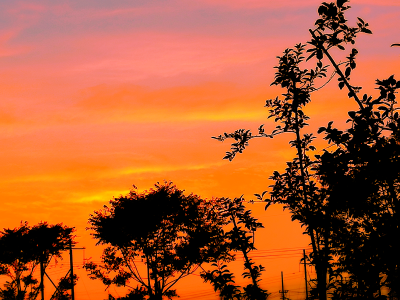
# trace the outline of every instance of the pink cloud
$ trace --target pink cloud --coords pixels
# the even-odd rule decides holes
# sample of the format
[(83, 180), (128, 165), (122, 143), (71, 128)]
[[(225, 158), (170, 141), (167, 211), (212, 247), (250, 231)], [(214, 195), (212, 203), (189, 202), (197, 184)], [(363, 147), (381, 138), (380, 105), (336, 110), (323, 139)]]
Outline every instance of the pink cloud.
[[(318, 8), (323, 1), (319, 0), (306, 0), (300, 1), (286, 0), (276, 1), (254, 0), (199, 0), (192, 5), (202, 6), (202, 5), (226, 7), (234, 9), (246, 9), (269, 8), (285, 8), (289, 9), (305, 7), (313, 7)], [(383, 1), (379, 0), (351, 0), (349, 3), (350, 7), (355, 4), (366, 5), (391, 6), (400, 6), (399, 0), (387, 0)], [(330, 0), (325, 2), (331, 2)], [(183, 2), (185, 0), (180, 0)]]
[(14, 1), (16, 2), (8, 7), (7, 12), (18, 16), (22, 14), (27, 13), (39, 15), (44, 13), (49, 12), (56, 14), (61, 14), (71, 10), (70, 6), (66, 3), (55, 3), (57, 4), (51, 2), (47, 3), (43, 1), (40, 4), (37, 0), (36, 2), (30, 1)]
[(15, 27), (3, 30), (0, 31), (0, 57), (3, 57), (12, 56), (25, 53), (31, 50), (31, 47), (28, 45), (12, 45), (11, 41), (14, 38), (20, 34), (20, 33), (23, 29), (19, 26), (20, 27)]
[(400, 6), (400, 2), (396, 0), (387, 0), (383, 1), (379, 0), (352, 0), (350, 3), (350, 5), (356, 4), (365, 5), (369, 5), (386, 6)]
[[(272, 8), (287, 8), (313, 6), (311, 5), (317, 6), (322, 3), (318, 0), (306, 0), (300, 1), (286, 0), (276, 1), (254, 0), (198, 0), (194, 5), (200, 6), (205, 4), (211, 6), (216, 6), (227, 7), (235, 9), (243, 9)], [(187, 3), (184, 0), (180, 1)]]
[(85, 74), (91, 74), (96, 77), (103, 76), (109, 80), (114, 80), (120, 76), (121, 80), (128, 81), (143, 79), (149, 76), (156, 76), (169, 77), (184, 73), (218, 74), (228, 67), (241, 65), (252, 64), (263, 61), (267, 57), (274, 57), (280, 47), (276, 44), (271, 45), (270, 41), (253, 38), (247, 38), (200, 36), (193, 36), (181, 34), (165, 34), (153, 32), (124, 34), (123, 35), (83, 37), (74, 41), (73, 47), (81, 51), (74, 57), (74, 61), (70, 61), (67, 54), (66, 65), (64, 71), (81, 76)]
[(35, 2), (21, 1), (16, 1), (14, 6), (8, 10), (9, 12), (14, 13), (20, 13), (26, 11), (39, 12), (43, 12), (48, 10), (48, 6), (40, 3)]

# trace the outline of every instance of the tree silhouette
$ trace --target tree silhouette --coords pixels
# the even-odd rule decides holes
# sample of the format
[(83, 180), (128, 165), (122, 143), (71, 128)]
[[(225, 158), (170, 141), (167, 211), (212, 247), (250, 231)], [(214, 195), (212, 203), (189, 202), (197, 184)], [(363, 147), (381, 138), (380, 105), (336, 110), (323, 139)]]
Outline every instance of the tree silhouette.
[(50, 299), (51, 300), (69, 300), (71, 299), (71, 295), (70, 293), (72, 285), (73, 284), (75, 286), (77, 282), (78, 278), (76, 274), (73, 274), (72, 284), (71, 282), (71, 275), (70, 277), (68, 273), (67, 276), (60, 278), (58, 283), (56, 292), (54, 293)]
[[(378, 89), (381, 94), (375, 99), (365, 94), (361, 100), (362, 107), (357, 111), (349, 112), (351, 128), (343, 132), (333, 128), (331, 123), (325, 128), (321, 128), (320, 132), (325, 132), (327, 141), (335, 146), (335, 151), (326, 151), (319, 158), (318, 173), (330, 196), (337, 204), (341, 211), (342, 227), (335, 232), (335, 253), (338, 258), (336, 265), (337, 269), (332, 273), (337, 277), (344, 272), (349, 273), (349, 280), (346, 284), (348, 290), (358, 297), (369, 298), (379, 296), (381, 287), (385, 286), (389, 288), (392, 297), (399, 297), (399, 268), (400, 262), (397, 254), (400, 249), (395, 241), (399, 234), (399, 217), (398, 212), (400, 147), (399, 142), (399, 118), (395, 98), (396, 89), (400, 88), (400, 83), (392, 76), (385, 80), (377, 80)], [(349, 191), (344, 195), (340, 195), (339, 191), (345, 189)], [(340, 300), (343, 296), (336, 291), (335, 297)], [(333, 279), (333, 285), (338, 286), (338, 282)]]
[[(237, 252), (242, 253), (244, 260), (244, 270), (243, 277), (251, 279), (251, 283), (241, 289), (239, 286), (235, 285), (234, 274), (228, 268), (226, 263), (234, 259), (233, 255), (227, 255), (213, 261), (212, 265), (215, 269), (211, 270), (203, 270), (201, 276), (206, 282), (210, 282), (213, 286), (215, 291), (218, 291), (221, 299), (237, 299), (260, 300), (267, 299), (268, 295), (267, 291), (261, 288), (259, 285), (261, 273), (265, 268), (261, 265), (256, 265), (248, 255), (251, 250), (255, 250), (254, 243), (248, 233), (254, 232), (259, 228), (263, 228), (263, 225), (251, 216), (251, 210), (246, 210), (243, 203), (244, 199), (240, 197), (232, 200), (228, 198), (221, 198), (217, 199), (218, 203), (217, 209), (218, 213), (226, 221), (224, 236), (228, 242), (230, 254)], [(229, 227), (232, 229), (227, 230)]]
[[(21, 223), (20, 227), (12, 229), (3, 229), (0, 233), (0, 274), (9, 278), (4, 285), (4, 288), (0, 288), (0, 298), (5, 299), (22, 300), (26, 299), (31, 300), (36, 299), (40, 291), (40, 279), (34, 278), (33, 273), (38, 266), (42, 265), (43, 273), (53, 257), (60, 258), (63, 251), (69, 248), (70, 242), (74, 240), (72, 234), (75, 229), (59, 224), (53, 225), (43, 222), (31, 227), (26, 223)], [(59, 291), (63, 290), (64, 296), (68, 295), (66, 291), (62, 286), (58, 286)]]
[[(165, 297), (170, 298), (178, 296), (173, 287), (179, 280), (193, 273), (201, 264), (229, 256), (229, 246), (224, 237), (223, 226), (226, 222), (215, 208), (217, 201), (207, 201), (193, 194), (187, 196), (169, 181), (162, 184), (157, 183), (154, 188), (139, 194), (136, 190), (131, 190), (127, 196), (121, 196), (110, 201), (110, 205), (90, 215), (89, 222), (92, 235), (98, 240), (97, 244), (107, 245), (103, 253), (101, 266), (91, 262), (85, 265), (92, 279), (100, 279), (106, 285), (128, 286), (130, 290), (129, 294), (122, 299), (161, 299)], [(136, 281), (136, 287), (130, 285), (130, 280)], [(142, 261), (145, 266), (145, 271), (140, 270)]]
[[(320, 17), (315, 23), (316, 28), (310, 31), (312, 37), (307, 46), (299, 44), (292, 49), (287, 49), (280, 58), (273, 84), (286, 89), (283, 101), (278, 98), (265, 102), (270, 111), (270, 117), (280, 124), (270, 133), (266, 133), (262, 124), (254, 136), (250, 130), (240, 129), (232, 133), (226, 133), (215, 138), (219, 140), (234, 139), (231, 149), (224, 158), (231, 160), (245, 149), (251, 139), (258, 137), (272, 138), (283, 133), (292, 133), (294, 138), (290, 142), (290, 146), (296, 149), (297, 156), (288, 163), (284, 173), (275, 172), (271, 177), (275, 182), (270, 193), (269, 203), (281, 203), (292, 212), (292, 220), (298, 220), (310, 237), (313, 251), (309, 256), (317, 272), (316, 286), (311, 292), (311, 298), (326, 299), (328, 293), (335, 299), (385, 298), (381, 293), (381, 286), (389, 287), (391, 297), (399, 297), (399, 249), (396, 242), (399, 232), (398, 200), (399, 182), (400, 124), (395, 94), (400, 85), (392, 76), (384, 80), (376, 80), (380, 94), (376, 99), (369, 95), (358, 96), (361, 88), (350, 84), (350, 76), (356, 65), (357, 50), (353, 48), (343, 63), (337, 63), (330, 53), (334, 47), (344, 51), (347, 44), (354, 44), (358, 33), (371, 33), (366, 22), (359, 17), (356, 27), (349, 27), (343, 13), (350, 8), (345, 0), (339, 0), (334, 3), (323, 3), (318, 10)], [(316, 148), (311, 144), (316, 137), (311, 133), (303, 133), (309, 119), (302, 110), (311, 100), (311, 93), (317, 90), (314, 83), (317, 78), (325, 77), (328, 70), (327, 60), (331, 65), (334, 71), (328, 82), (337, 74), (339, 89), (347, 88), (349, 98), (354, 98), (360, 110), (349, 112), (349, 127), (345, 132), (334, 128), (332, 122), (319, 130), (331, 147), (323, 150), (323, 155), (309, 155)], [(305, 60), (305, 53), (309, 53), (307, 59), (316, 58), (316, 66), (311, 69), (301, 69), (301, 65)]]

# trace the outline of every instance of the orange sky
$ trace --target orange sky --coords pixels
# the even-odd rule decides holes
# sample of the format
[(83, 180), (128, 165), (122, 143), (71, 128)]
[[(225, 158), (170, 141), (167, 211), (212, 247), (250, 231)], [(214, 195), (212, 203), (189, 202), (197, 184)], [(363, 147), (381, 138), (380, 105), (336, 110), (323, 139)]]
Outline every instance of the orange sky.
[[(156, 181), (171, 180), (180, 188), (208, 198), (244, 196), (248, 199), (268, 188), (270, 175), (273, 170), (283, 170), (286, 161), (292, 154), (285, 137), (269, 140), (252, 141), (251, 146), (232, 162), (222, 160), (230, 142), (220, 143), (210, 137), (241, 128), (255, 129), (265, 122), (267, 131), (274, 124), (266, 120), (265, 100), (277, 96), (282, 91), (269, 85), (273, 80), (276, 57), (286, 48), (309, 39), (308, 32), (317, 17), (318, 0), (285, 0), (279, 1), (251, 0), (162, 0), (108, 1), (104, 0), (34, 1), (5, 0), (0, 2), (0, 165), (1, 228), (18, 226), (22, 219), (32, 225), (42, 220), (52, 223), (61, 222), (77, 228), (79, 246), (86, 247), (85, 255), (98, 261), (100, 251), (84, 230), (89, 214), (103, 205), (114, 196), (127, 193), (134, 183), (140, 190), (149, 189)], [(400, 49), (389, 45), (400, 42), (400, 4), (398, 0), (356, 0), (348, 16), (352, 25), (357, 15), (369, 23), (374, 35), (361, 35), (356, 46), (359, 51), (358, 66), (353, 77), (355, 85), (364, 85), (366, 92), (374, 92), (373, 82), (396, 73), (399, 68)], [(270, 208), (265, 214), (261, 203), (250, 207), (263, 222), (266, 228), (256, 236), (256, 245), (260, 251), (293, 248), (299, 253), (309, 244), (299, 225), (290, 221), (290, 215), (279, 207)], [(343, 126), (348, 110), (357, 106), (347, 100), (345, 92), (338, 92), (335, 79), (326, 88), (316, 93), (309, 108), (312, 132), (332, 119)], [(272, 294), (270, 299), (278, 299), (280, 271), (291, 273), (285, 288), (293, 291), (291, 300), (301, 299), (304, 287), (298, 263), (300, 257), (266, 259), (264, 257), (259, 260), (266, 267), (265, 286)], [(182, 299), (215, 299), (210, 286), (192, 279), (178, 287)], [(77, 287), (77, 299), (104, 299), (103, 288), (82, 275)], [(347, 53), (335, 53), (340, 61)]]

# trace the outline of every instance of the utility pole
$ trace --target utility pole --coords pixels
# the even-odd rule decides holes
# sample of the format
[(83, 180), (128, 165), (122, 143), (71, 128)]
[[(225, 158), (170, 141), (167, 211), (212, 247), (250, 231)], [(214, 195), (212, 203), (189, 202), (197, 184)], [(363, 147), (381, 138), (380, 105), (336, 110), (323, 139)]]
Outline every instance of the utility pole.
[(73, 265), (73, 261), (72, 246), (72, 242), (70, 239), (69, 243), (69, 247), (70, 261), (70, 271), (71, 289), (71, 299), (74, 300), (75, 300), (74, 289), (74, 280)]
[(304, 267), (305, 283), (306, 299), (307, 300), (308, 300), (308, 288), (307, 275), (306, 264), (306, 260), (305, 249), (303, 249), (303, 259)]
[(44, 253), (40, 259), (40, 275), (41, 279), (40, 284), (41, 296), (41, 300), (44, 300), (44, 267), (43, 263), (44, 257)]
[(278, 291), (281, 293), (282, 293), (282, 300), (286, 300), (287, 298), (285, 297), (285, 293), (286, 293), (289, 291), (284, 289), (283, 273), (281, 270), (281, 276), (282, 286), (282, 290)]
[[(46, 272), (45, 270), (44, 259), (45, 256), (44, 253), (40, 259), (40, 278), (41, 278), (39, 287), (41, 294), (41, 300), (44, 300), (44, 276), (46, 275), (56, 290), (53, 294), (50, 299), (51, 300), (55, 297), (60, 290), (59, 289)], [(72, 248), (72, 240), (70, 240), (69, 243), (69, 249), (70, 265), (70, 269), (64, 277), (64, 279), (68, 278), (68, 276), (70, 276), (71, 286), (71, 300), (75, 300), (74, 283), (73, 263), (73, 259), (72, 250), (82, 250), (86, 248)], [(47, 262), (46, 267), (49, 262), (50, 262), (51, 258), (50, 256), (50, 260)]]
[[(84, 250), (85, 248), (86, 247), (80, 248), (72, 248), (72, 240), (70, 240), (69, 243), (69, 248), (70, 264), (70, 268), (69, 272), (71, 284), (71, 300), (75, 300), (74, 284), (74, 280), (73, 263), (73, 250)], [(66, 277), (68, 275), (67, 273)]]

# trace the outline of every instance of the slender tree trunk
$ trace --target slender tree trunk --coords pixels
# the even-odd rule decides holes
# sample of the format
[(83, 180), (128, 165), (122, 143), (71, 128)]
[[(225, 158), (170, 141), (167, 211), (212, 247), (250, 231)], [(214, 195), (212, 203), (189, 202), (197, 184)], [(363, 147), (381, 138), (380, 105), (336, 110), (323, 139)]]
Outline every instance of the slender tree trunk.
[[(259, 287), (256, 279), (253, 273), (251, 266), (250, 261), (247, 254), (246, 249), (244, 249), (243, 245), (241, 245), (241, 249), (245, 259), (245, 266), (249, 271), (252, 281), (254, 286), (259, 289)], [(238, 230), (234, 215), (231, 212), (231, 218), (235, 229), (238, 233)]]
[(319, 265), (316, 265), (317, 281), (317, 287), (319, 298), (319, 300), (326, 300), (327, 298), (326, 280), (327, 270), (326, 265), (323, 263), (319, 263)]
[(40, 279), (41, 277), (40, 283), (41, 299), (42, 300), (44, 300), (44, 271), (43, 256), (40, 261)]
[[(326, 285), (326, 278), (327, 270), (325, 257), (322, 257), (319, 247), (320, 242), (318, 238), (318, 232), (315, 230), (317, 236), (317, 240), (315, 239), (314, 234), (314, 230), (313, 226), (309, 225), (310, 235), (313, 251), (315, 255), (314, 261), (316, 269), (317, 275), (317, 289), (319, 297), (319, 300), (326, 300), (326, 292), (327, 294)], [(307, 175), (305, 169), (304, 163), (303, 150), (301, 147), (301, 138), (299, 121), (298, 116), (298, 103), (296, 89), (296, 83), (293, 79), (293, 87), (294, 91), (293, 96), (294, 97), (293, 102), (297, 104), (294, 108), (296, 126), (295, 130), (297, 145), (297, 153), (299, 161), (301, 175), (304, 203), (308, 208), (308, 203), (307, 188), (306, 179)]]

